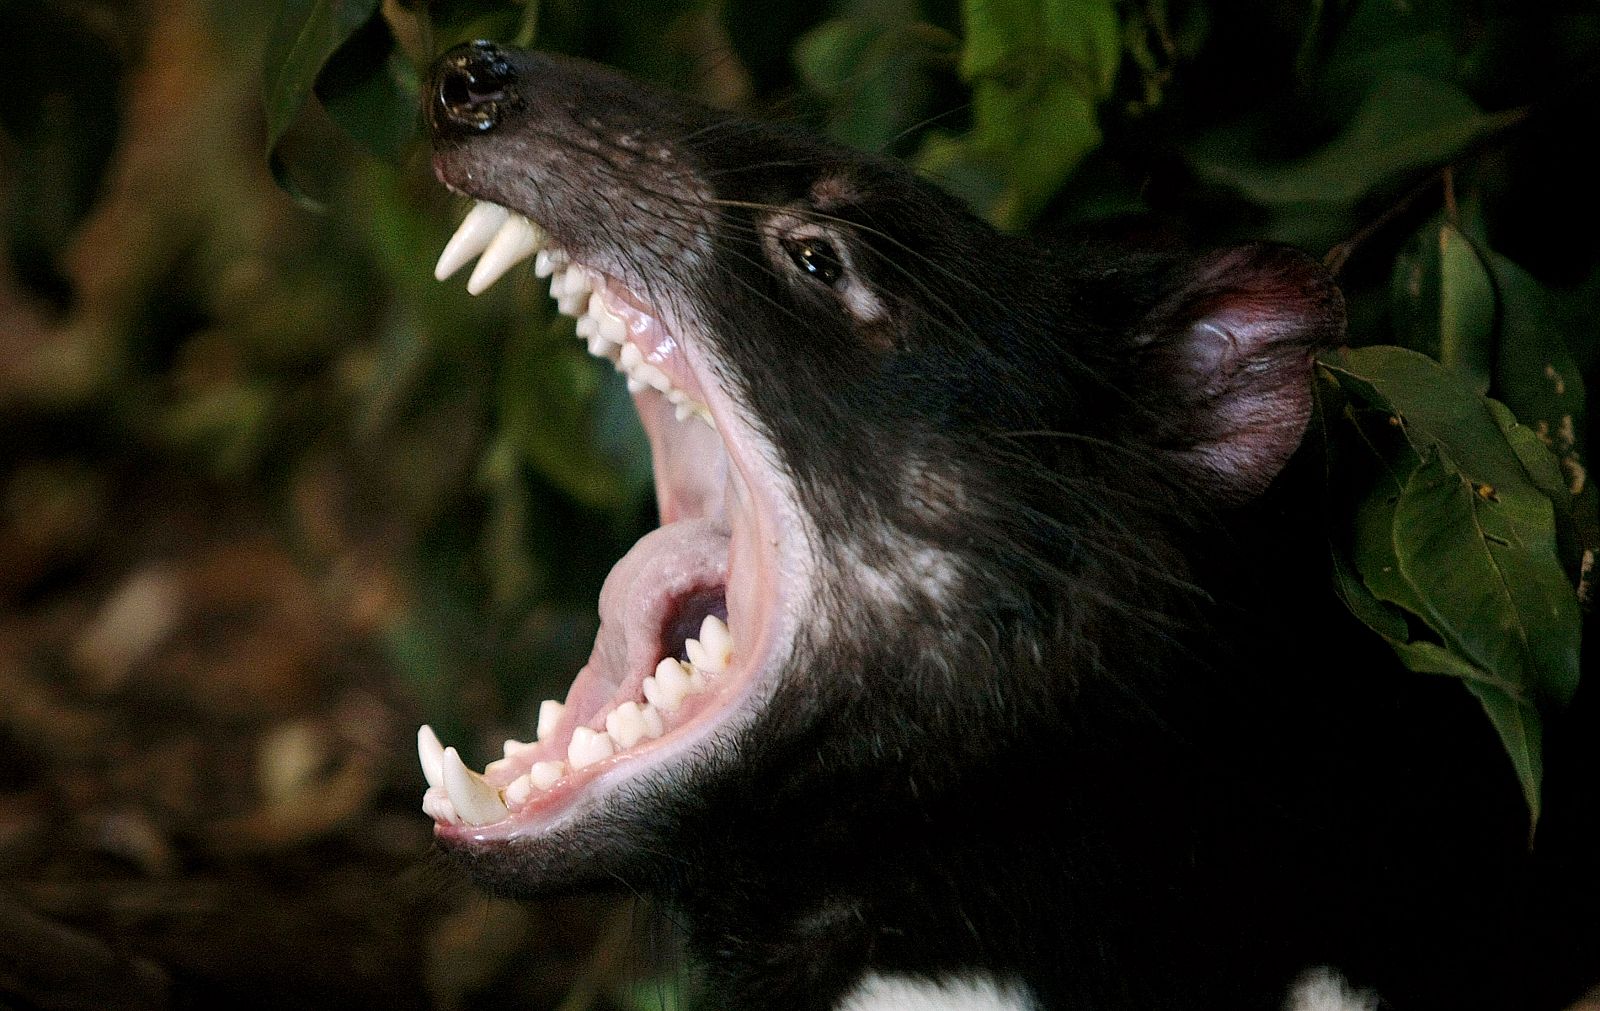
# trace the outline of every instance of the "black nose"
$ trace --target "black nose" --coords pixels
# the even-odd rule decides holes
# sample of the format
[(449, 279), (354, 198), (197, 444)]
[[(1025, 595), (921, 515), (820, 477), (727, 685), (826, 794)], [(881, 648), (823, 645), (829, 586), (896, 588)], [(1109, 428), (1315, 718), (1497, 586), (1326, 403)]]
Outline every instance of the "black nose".
[(506, 52), (491, 42), (477, 41), (455, 47), (441, 57), (435, 66), (430, 91), (430, 121), (436, 134), (477, 134), (493, 130), (506, 112), (519, 103), (515, 90), (516, 75)]

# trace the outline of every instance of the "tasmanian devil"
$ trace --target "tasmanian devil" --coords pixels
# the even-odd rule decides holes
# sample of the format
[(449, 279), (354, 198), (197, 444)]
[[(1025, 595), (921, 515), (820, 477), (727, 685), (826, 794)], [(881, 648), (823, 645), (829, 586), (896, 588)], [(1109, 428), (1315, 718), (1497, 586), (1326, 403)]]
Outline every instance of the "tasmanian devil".
[(1307, 637), (1300, 618), (1325, 603), (1326, 553), (1308, 497), (1279, 493), (1312, 411), (1312, 356), (1343, 336), (1342, 295), (1316, 262), (1264, 243), (1199, 254), (1000, 234), (902, 166), (664, 95), (584, 62), (474, 43), (442, 58), (426, 90), (438, 178), (478, 202), (441, 256), (441, 279), (477, 258), (468, 286), (478, 293), (528, 256), (591, 350), (624, 373), (651, 444), (660, 523), (614, 567), (600, 596), (601, 633), (564, 701), (543, 704), (534, 743), (506, 742), (504, 757), (477, 774), (425, 727), (418, 737), (438, 841), (490, 886), (520, 895), (620, 887), (656, 898), (685, 926), (711, 1008), (980, 1007), (1093, 1009), (1334, 1007), (1557, 1008), (1582, 990), (1579, 915), (1563, 922), (1534, 877), (1519, 794), (1486, 723), (1454, 684), (1388, 670), (1359, 634)]

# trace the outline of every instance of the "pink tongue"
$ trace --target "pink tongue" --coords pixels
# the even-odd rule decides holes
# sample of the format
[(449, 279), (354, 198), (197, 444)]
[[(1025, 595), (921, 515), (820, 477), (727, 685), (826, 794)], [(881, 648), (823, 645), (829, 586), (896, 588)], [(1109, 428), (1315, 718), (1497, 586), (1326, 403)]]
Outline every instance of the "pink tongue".
[(646, 534), (610, 572), (599, 597), (601, 626), (591, 657), (569, 691), (565, 724), (600, 726), (599, 715), (611, 708), (609, 704), (623, 687), (627, 698), (637, 698), (643, 678), (652, 674), (658, 661), (682, 644), (662, 644), (662, 633), (684, 597), (726, 587), (730, 534), (723, 523), (708, 518), (678, 521)]

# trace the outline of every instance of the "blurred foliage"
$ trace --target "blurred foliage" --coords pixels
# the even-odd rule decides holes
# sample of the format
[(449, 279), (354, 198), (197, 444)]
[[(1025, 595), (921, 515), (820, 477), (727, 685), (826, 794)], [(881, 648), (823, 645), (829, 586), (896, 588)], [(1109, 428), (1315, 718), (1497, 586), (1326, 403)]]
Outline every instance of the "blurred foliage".
[[(490, 758), (489, 742), (526, 732), (538, 699), (559, 692), (587, 654), (603, 574), (652, 520), (644, 442), (618, 380), (583, 353), (536, 283), (502, 284), (477, 300), (431, 279), (432, 262), (462, 208), (433, 181), (419, 132), (419, 85), (434, 54), (483, 36), (590, 56), (722, 107), (805, 122), (847, 144), (905, 157), (1003, 228), (1113, 230), (1152, 219), (1199, 246), (1270, 236), (1324, 255), (1348, 294), (1352, 348), (1327, 355), (1318, 374), (1336, 589), (1411, 669), (1456, 678), (1484, 704), (1537, 818), (1543, 726), (1576, 687), (1579, 630), (1599, 536), (1585, 396), (1600, 357), (1600, 212), (1580, 142), (1600, 128), (1600, 13), (1590, 0), (959, 0), (841, 0), (778, 7), (750, 0), (482, 2), (451, 0), (285, 0), (278, 4), (11, 1), (0, 8), (8, 87), (0, 91), (0, 213), (7, 267), (0, 271), (1, 594), (16, 614), (35, 614), (70, 593), (108, 594), (119, 576), (96, 566), (181, 550), (184, 537), (153, 532), (171, 515), (224, 534), (242, 520), (211, 502), (239, 501), (344, 613), (338, 634), (370, 646), (445, 735)], [(613, 1006), (657, 1006), (652, 995), (618, 983)]]

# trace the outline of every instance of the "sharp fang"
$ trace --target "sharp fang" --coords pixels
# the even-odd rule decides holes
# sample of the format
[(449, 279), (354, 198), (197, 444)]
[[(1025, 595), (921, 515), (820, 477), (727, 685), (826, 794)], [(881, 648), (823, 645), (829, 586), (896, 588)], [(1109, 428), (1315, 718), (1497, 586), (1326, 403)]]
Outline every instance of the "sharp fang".
[(587, 727), (578, 727), (574, 729), (568, 752), (568, 760), (574, 770), (581, 769), (609, 757), (615, 753), (614, 741), (606, 734), (597, 732)]
[(502, 819), (508, 810), (496, 789), (488, 784), (482, 777), (465, 766), (456, 750), (452, 747), (444, 749), (442, 763), (445, 788), (453, 805), (465, 823), (476, 826), (488, 824)]
[(441, 787), (444, 783), (442, 768), (443, 748), (437, 736), (428, 724), (419, 728), (417, 736), (419, 759), (427, 782), (433, 787)]
[(723, 673), (731, 662), (733, 646), (731, 636), (725, 622), (714, 615), (708, 615), (702, 623), (700, 641), (707, 655), (707, 663), (695, 665), (711, 673)]
[(537, 277), (544, 278), (549, 277), (555, 270), (558, 264), (557, 253), (549, 249), (541, 249), (535, 257), (534, 272)]
[(463, 266), (484, 251), (511, 214), (507, 209), (491, 203), (479, 201), (468, 213), (441, 253), (434, 272), (436, 279), (442, 281), (453, 275)]
[(542, 761), (534, 764), (529, 771), (528, 776), (533, 786), (541, 790), (548, 790), (566, 774), (566, 763), (559, 761)]
[(562, 717), (564, 710), (564, 706), (561, 702), (553, 700), (546, 700), (541, 703), (537, 722), (536, 739), (541, 741), (546, 740), (553, 734)]
[(528, 219), (518, 215), (509, 218), (494, 235), (474, 269), (467, 284), (468, 293), (479, 295), (515, 265), (534, 253), (544, 239), (542, 231)]

